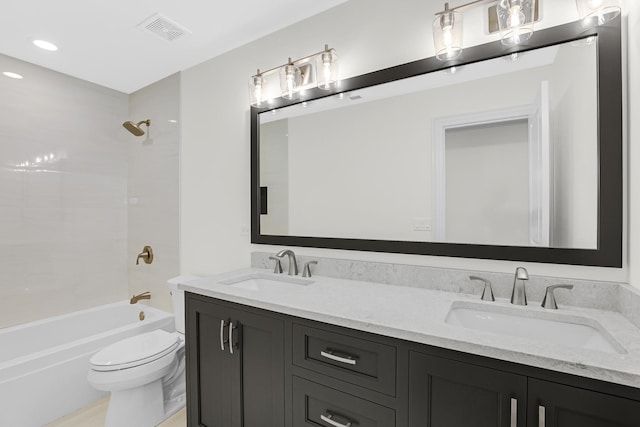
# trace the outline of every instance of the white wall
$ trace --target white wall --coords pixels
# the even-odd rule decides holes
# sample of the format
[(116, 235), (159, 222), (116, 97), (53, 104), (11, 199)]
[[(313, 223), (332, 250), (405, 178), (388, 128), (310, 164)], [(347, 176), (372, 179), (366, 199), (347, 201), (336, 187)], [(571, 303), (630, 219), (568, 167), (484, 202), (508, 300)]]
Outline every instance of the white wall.
[[(180, 81), (179, 74), (175, 74), (137, 91), (129, 96), (129, 112), (128, 119), (137, 122), (150, 119), (152, 125), (148, 128), (143, 125), (146, 135), (137, 137), (127, 133), (128, 177), (128, 245), (126, 262), (130, 295), (150, 291), (152, 296), (151, 300), (143, 303), (172, 312), (171, 298), (166, 283), (169, 278), (177, 276), (179, 272), (179, 165), (180, 139)], [(136, 266), (136, 258), (145, 245), (150, 245), (154, 252), (154, 260), (150, 265), (142, 261)]]
[[(127, 226), (126, 206), (127, 176), (125, 135), (120, 124), (126, 119), (127, 95), (11, 58), (0, 55), (0, 70), (23, 74), (23, 80), (13, 80), (0, 75), (0, 160), (0, 328), (12, 325), (124, 299), (127, 293), (127, 281), (125, 265)], [(20, 166), (28, 161), (31, 166)]]
[[(433, 55), (431, 29), (432, 15), (442, 7), (440, 3), (411, 0), (392, 2), (381, 0), (352, 0), (340, 6), (213, 59), (182, 73), (183, 138), (182, 169), (181, 273), (208, 274), (249, 265), (251, 250), (275, 251), (280, 248), (251, 245), (246, 229), (250, 222), (250, 189), (249, 112), (246, 80), (257, 67), (265, 69), (285, 63), (287, 57), (299, 58), (317, 51), (326, 43), (336, 48), (341, 58), (341, 77), (350, 77)], [(615, 269), (493, 261), (299, 248), (297, 252), (310, 255), (342, 257), (355, 259), (510, 272), (518, 265), (526, 265), (532, 274), (627, 282), (629, 268)], [(574, 0), (559, 0), (541, 3), (543, 20), (537, 27), (542, 28), (577, 20), (577, 14)], [(496, 37), (484, 35), (483, 7), (465, 13), (465, 42), (466, 46), (484, 43)], [(638, 8), (634, 4), (630, 9), (632, 20), (637, 20)], [(634, 56), (630, 75), (640, 69)], [(640, 248), (640, 234), (635, 240)]]

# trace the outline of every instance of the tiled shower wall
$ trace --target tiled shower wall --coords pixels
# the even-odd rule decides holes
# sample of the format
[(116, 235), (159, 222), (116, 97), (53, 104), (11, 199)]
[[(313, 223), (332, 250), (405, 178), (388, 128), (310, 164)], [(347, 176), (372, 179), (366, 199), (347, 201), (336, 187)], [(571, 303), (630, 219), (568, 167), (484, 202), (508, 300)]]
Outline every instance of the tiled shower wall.
[(0, 75), (0, 249), (0, 328), (123, 299), (127, 296), (127, 272), (125, 267), (127, 246), (127, 146), (130, 142), (120, 124), (127, 118), (128, 100), (127, 95), (11, 58), (0, 55), (0, 71), (13, 71), (25, 77), (18, 81)]
[[(166, 285), (167, 279), (179, 275), (178, 239), (179, 227), (179, 201), (180, 83), (179, 74), (175, 74), (131, 94), (129, 98), (129, 120), (137, 122), (150, 118), (151, 124), (145, 136), (137, 137), (127, 134), (128, 169), (128, 246), (126, 263), (127, 267), (130, 293), (151, 292), (152, 299), (143, 303), (172, 312), (170, 295)], [(154, 252), (154, 261), (150, 264), (146, 264), (142, 261), (136, 266), (136, 258), (145, 245), (150, 245)]]

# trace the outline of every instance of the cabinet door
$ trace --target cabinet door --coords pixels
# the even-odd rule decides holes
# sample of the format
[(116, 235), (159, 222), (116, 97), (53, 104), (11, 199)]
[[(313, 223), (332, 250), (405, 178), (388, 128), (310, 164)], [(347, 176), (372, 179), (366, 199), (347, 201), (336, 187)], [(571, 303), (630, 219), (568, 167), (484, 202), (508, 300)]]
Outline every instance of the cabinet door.
[(186, 332), (187, 388), (188, 421), (190, 426), (207, 427), (241, 427), (239, 413), (233, 414), (232, 403), (239, 400), (240, 359), (230, 357), (228, 339), (229, 319), (232, 313), (229, 309), (194, 299), (187, 298)]
[(283, 427), (284, 421), (284, 329), (282, 320), (244, 311), (194, 298), (187, 298), (187, 340), (188, 426), (209, 427)]
[(529, 394), (528, 427), (636, 427), (640, 425), (640, 402), (573, 387), (534, 379), (529, 379)]
[(238, 351), (233, 356), (241, 359), (241, 383), (243, 427), (284, 427), (284, 322), (280, 319), (242, 311), (238, 311), (233, 314), (232, 321), (238, 325), (239, 339)]
[(409, 427), (525, 427), (527, 382), (526, 377), (482, 367), (414, 352), (410, 352), (409, 409)]

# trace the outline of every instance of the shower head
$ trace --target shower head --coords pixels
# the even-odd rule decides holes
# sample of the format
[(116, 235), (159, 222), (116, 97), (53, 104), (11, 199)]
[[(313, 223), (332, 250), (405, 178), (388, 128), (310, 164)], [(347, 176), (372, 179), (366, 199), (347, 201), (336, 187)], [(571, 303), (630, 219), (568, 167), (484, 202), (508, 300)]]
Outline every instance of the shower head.
[(131, 121), (127, 121), (123, 123), (123, 127), (124, 127), (135, 136), (141, 136), (145, 134), (145, 131), (140, 128), (141, 125), (144, 124), (148, 127), (149, 127), (151, 123), (150, 119), (148, 119), (135, 123)]

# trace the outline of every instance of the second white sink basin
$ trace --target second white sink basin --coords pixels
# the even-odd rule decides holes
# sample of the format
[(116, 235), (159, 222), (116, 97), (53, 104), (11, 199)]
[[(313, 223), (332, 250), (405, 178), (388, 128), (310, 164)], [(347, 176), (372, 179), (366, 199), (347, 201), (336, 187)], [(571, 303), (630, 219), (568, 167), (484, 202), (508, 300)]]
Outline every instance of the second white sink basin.
[(312, 284), (313, 280), (306, 279), (289, 276), (263, 273), (252, 273), (220, 281), (219, 284), (232, 286), (236, 288), (240, 288), (257, 291), (279, 292), (280, 291), (290, 291), (294, 289)]
[(593, 319), (572, 315), (567, 316), (554, 313), (545, 313), (538, 310), (527, 312), (526, 308), (497, 306), (491, 307), (487, 304), (478, 304), (467, 302), (455, 302), (446, 317), (445, 323), (466, 328), (522, 338), (541, 342), (583, 349), (596, 350), (609, 353), (620, 354), (626, 353), (623, 347)]

